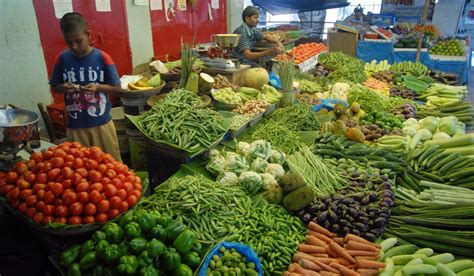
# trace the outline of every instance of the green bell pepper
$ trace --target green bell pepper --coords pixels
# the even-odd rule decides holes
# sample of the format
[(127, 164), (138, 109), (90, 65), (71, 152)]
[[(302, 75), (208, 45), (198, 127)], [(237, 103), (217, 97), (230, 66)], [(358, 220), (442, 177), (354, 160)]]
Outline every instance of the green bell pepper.
[(160, 263), (164, 269), (168, 271), (172, 271), (178, 268), (181, 262), (181, 258), (180, 256), (174, 248), (169, 248), (169, 250), (163, 254), (160, 258), (161, 258), (161, 262)]
[(98, 257), (104, 259), (105, 257), (105, 249), (109, 247), (110, 245), (110, 243), (106, 240), (102, 240), (100, 241), (99, 241), (95, 248), (95, 250), (97, 254)]
[(174, 241), (173, 243), (173, 247), (181, 254), (185, 254), (191, 251), (191, 250), (193, 246), (196, 241), (196, 236), (191, 230), (187, 229), (183, 231), (182, 231)]
[(194, 252), (190, 252), (184, 255), (182, 258), (183, 263), (187, 265), (191, 268), (193, 269), (197, 269), (199, 266), (201, 262), (201, 259), (198, 253), (193, 251)]
[(166, 245), (160, 241), (156, 239), (153, 238), (148, 244), (148, 251), (151, 257), (158, 257), (165, 253), (167, 249)]
[(150, 236), (157, 239), (161, 241), (165, 241), (165, 229), (162, 225), (158, 224), (157, 223), (150, 231)]
[(134, 238), (140, 237), (142, 236), (142, 232), (141, 228), (139, 224), (135, 222), (130, 222), (129, 224), (125, 226), (124, 231), (126, 238), (130, 240)]
[(173, 271), (174, 276), (193, 276), (193, 272), (190, 267), (185, 264), (180, 264), (177, 269)]
[(96, 265), (92, 273), (92, 276), (112, 276), (113, 274), (111, 270), (99, 264), (97, 265)]
[(174, 221), (165, 228), (165, 236), (167, 241), (171, 243), (177, 238), (179, 234), (187, 228), (184, 224), (178, 221)]
[(140, 212), (136, 214), (136, 220), (140, 226), (142, 230), (142, 232), (146, 233), (150, 231), (155, 225), (155, 221), (153, 216), (149, 213), (147, 212)]
[(122, 255), (128, 255), (128, 247), (129, 249), (128, 242), (126, 241), (122, 241), (119, 245), (119, 247), (121, 251)]
[(93, 234), (92, 239), (95, 243), (99, 243), (101, 240), (105, 240), (107, 238), (106, 234), (102, 231), (99, 230), (97, 231)]
[(105, 247), (104, 257), (104, 261), (108, 264), (113, 264), (117, 262), (122, 255), (122, 252), (118, 244), (112, 244), (112, 245), (106, 248)]
[(127, 213), (122, 216), (119, 220), (118, 224), (123, 228), (124, 228), (129, 224), (135, 220), (134, 212), (132, 211), (128, 211)]
[(105, 232), (107, 239), (110, 243), (117, 243), (117, 244), (121, 242), (123, 238), (123, 231), (121, 227), (117, 224), (113, 222), (107, 222), (102, 229)]
[(88, 240), (82, 245), (80, 255), (81, 257), (94, 250), (95, 249), (95, 245), (93, 240)]
[(159, 276), (159, 272), (151, 265), (150, 266), (141, 268), (138, 274), (140, 276)]
[(77, 261), (80, 255), (81, 247), (82, 246), (78, 244), (74, 244), (67, 249), (61, 253), (60, 260), (61, 265), (65, 266), (63, 267), (67, 267), (69, 266), (76, 261)]
[(125, 275), (132, 275), (136, 273), (138, 268), (138, 261), (136, 257), (132, 255), (125, 255), (127, 256), (122, 256), (119, 261), (119, 266), (118, 264), (117, 270), (120, 274)]
[(149, 252), (147, 251), (142, 251), (138, 257), (138, 265), (140, 268), (147, 267), (153, 264), (153, 257), (149, 255)]
[(81, 274), (80, 265), (77, 263), (73, 263), (68, 267), (67, 274), (69, 276), (81, 276)]
[(81, 270), (87, 270), (93, 267), (97, 264), (97, 258), (96, 253), (97, 252), (93, 251), (86, 254), (86, 255), (82, 257), (79, 263), (79, 265)]
[(164, 215), (163, 215), (158, 218), (157, 219), (157, 224), (159, 224), (166, 228), (167, 226), (173, 222), (173, 219), (172, 221), (171, 217)]
[(129, 244), (129, 248), (131, 251), (132, 252), (137, 254), (147, 249), (148, 244), (146, 240), (144, 238), (138, 237), (140, 238), (135, 238), (130, 241)]

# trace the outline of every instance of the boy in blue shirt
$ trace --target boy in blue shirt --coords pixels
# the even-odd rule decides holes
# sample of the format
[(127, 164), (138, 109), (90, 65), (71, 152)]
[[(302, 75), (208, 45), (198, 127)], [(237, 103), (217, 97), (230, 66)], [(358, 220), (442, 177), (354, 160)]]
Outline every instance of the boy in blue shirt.
[(121, 91), (120, 80), (114, 63), (111, 57), (106, 53), (89, 45), (90, 31), (84, 18), (78, 13), (72, 12), (64, 15), (60, 21), (60, 28), (69, 49), (62, 52), (56, 58), (51, 79), (49, 83), (54, 91), (64, 94), (65, 107), (68, 115), (67, 136), (68, 141), (76, 141), (87, 147), (97, 146), (114, 157), (117, 161), (121, 161), (117, 135), (110, 113), (111, 105), (108, 95)]

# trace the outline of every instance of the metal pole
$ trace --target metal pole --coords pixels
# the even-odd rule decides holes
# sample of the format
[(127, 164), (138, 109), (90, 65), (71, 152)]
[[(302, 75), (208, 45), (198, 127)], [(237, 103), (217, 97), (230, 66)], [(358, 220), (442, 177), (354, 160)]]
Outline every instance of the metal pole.
[(424, 35), (424, 28), (426, 21), (428, 10), (430, 4), (430, 0), (425, 0), (425, 2), (422, 19), (422, 32), (418, 39), (418, 43), (416, 57), (416, 62), (419, 62), (420, 60), (422, 43)]

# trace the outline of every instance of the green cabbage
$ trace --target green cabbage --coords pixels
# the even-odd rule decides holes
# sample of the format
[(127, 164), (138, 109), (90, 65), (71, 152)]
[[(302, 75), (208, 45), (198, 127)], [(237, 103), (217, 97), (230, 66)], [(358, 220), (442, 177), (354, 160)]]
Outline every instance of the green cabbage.
[(440, 119), (439, 124), (439, 131), (447, 133), (449, 135), (454, 135), (456, 132), (458, 119), (454, 116), (447, 116), (449, 117), (444, 117)]
[[(436, 132), (440, 119), (441, 118), (430, 116), (429, 116), (419, 121), (420, 126), (422, 129), (426, 129), (430, 131), (432, 133)], [(428, 139), (430, 139), (429, 137)]]

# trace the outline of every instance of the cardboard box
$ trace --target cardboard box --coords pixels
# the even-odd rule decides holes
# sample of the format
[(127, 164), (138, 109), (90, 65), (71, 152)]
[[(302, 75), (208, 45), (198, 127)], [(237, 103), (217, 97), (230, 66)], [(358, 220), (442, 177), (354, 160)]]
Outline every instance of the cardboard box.
[(356, 56), (356, 50), (358, 39), (358, 34), (354, 33), (344, 32), (334, 30), (330, 30), (328, 34), (328, 51), (331, 52), (339, 51), (347, 54), (352, 56)]

